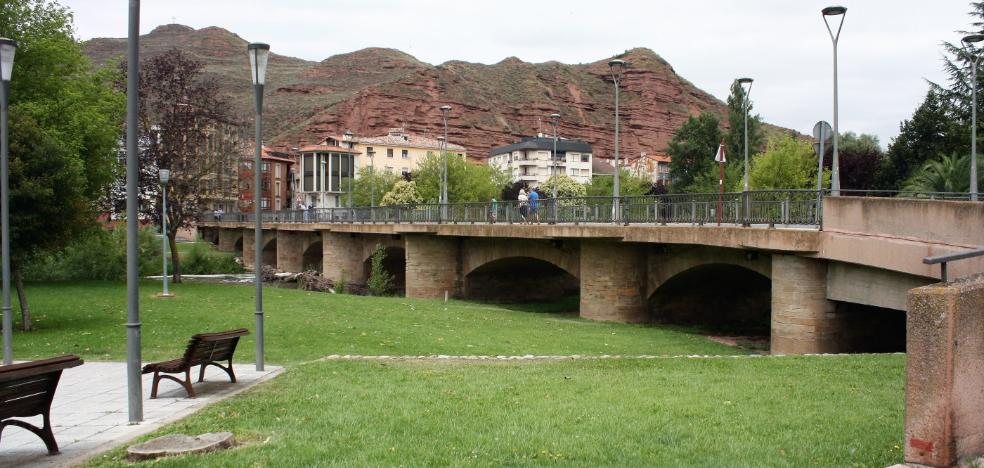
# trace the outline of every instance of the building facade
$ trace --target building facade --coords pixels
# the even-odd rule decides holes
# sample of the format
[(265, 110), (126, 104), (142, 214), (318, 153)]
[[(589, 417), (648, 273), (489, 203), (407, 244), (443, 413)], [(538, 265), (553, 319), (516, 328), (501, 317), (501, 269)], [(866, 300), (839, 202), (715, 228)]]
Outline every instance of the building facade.
[[(406, 132), (404, 128), (397, 127), (389, 129), (386, 135), (370, 137), (358, 137), (348, 132), (340, 137), (330, 136), (323, 141), (325, 145), (342, 147), (354, 150), (356, 153), (355, 168), (372, 167), (379, 171), (397, 174), (407, 174), (415, 170), (420, 162), (430, 155), (440, 155), (442, 148), (440, 139), (427, 137)], [(466, 148), (460, 145), (449, 143), (447, 150), (450, 155), (467, 158)]]
[(566, 175), (580, 183), (589, 183), (592, 176), (592, 148), (587, 142), (560, 138), (556, 143), (557, 154), (551, 157), (554, 147), (554, 138), (540, 134), (534, 137), (523, 137), (520, 142), (491, 149), (488, 164), (512, 175), (513, 182), (524, 182), (531, 187), (536, 187), (554, 175)]
[(298, 166), (296, 177), (297, 196), (292, 208), (297, 209), (302, 205), (315, 208), (333, 208), (351, 205), (352, 182), (357, 172), (357, 158), (359, 154), (353, 147), (350, 140), (342, 142), (330, 138), (323, 144), (299, 147)]
[[(261, 203), (261, 211), (276, 211), (291, 208), (291, 197), (294, 191), (294, 160), (290, 158), (288, 153), (273, 151), (264, 146), (261, 153), (261, 185), (260, 189)], [(240, 164), (239, 179), (239, 211), (248, 212), (253, 210), (254, 194), (254, 163), (253, 156), (244, 156)]]
[[(648, 179), (651, 183), (655, 184), (670, 185), (670, 173), (669, 166), (671, 159), (669, 155), (657, 153), (653, 155), (643, 151), (640, 156), (628, 158), (623, 167), (627, 169), (636, 176)], [(615, 164), (612, 160), (611, 165)]]

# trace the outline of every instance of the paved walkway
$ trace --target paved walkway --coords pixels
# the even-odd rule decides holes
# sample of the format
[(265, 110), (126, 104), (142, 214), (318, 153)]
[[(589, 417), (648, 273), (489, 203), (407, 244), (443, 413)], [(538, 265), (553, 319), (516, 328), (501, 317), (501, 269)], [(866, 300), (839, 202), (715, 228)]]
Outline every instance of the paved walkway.
[[(144, 407), (144, 422), (129, 426), (125, 364), (121, 362), (86, 362), (83, 366), (64, 370), (53, 402), (51, 418), (55, 435), (61, 454), (49, 457), (43, 442), (35, 435), (19, 427), (6, 427), (0, 436), (0, 466), (35, 467), (53, 467), (70, 466), (141, 435), (151, 432), (168, 423), (184, 417), (208, 405), (229, 397), (280, 373), (282, 367), (266, 366), (265, 372), (257, 372), (253, 364), (234, 365), (238, 383), (232, 384), (224, 372), (212, 366), (207, 368), (205, 382), (193, 384), (198, 398), (189, 399), (179, 384), (166, 380), (161, 381), (158, 399), (150, 400), (151, 374), (143, 377)], [(27, 420), (40, 427), (40, 416)], [(192, 376), (197, 378), (197, 369)]]

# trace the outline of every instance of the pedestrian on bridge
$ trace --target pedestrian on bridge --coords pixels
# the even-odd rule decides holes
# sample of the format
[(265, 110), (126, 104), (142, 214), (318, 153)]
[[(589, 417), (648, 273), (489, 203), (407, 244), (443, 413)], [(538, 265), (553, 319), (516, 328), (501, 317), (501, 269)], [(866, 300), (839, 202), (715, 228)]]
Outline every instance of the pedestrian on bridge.
[(530, 213), (529, 220), (530, 224), (536, 223), (539, 224), (540, 222), (538, 211), (539, 203), (539, 195), (536, 189), (531, 189), (529, 195), (529, 209)]
[(529, 208), (528, 203), (529, 199), (525, 190), (521, 188), (518, 195), (518, 203), (519, 213), (521, 217), (523, 223), (527, 223), (527, 217)]

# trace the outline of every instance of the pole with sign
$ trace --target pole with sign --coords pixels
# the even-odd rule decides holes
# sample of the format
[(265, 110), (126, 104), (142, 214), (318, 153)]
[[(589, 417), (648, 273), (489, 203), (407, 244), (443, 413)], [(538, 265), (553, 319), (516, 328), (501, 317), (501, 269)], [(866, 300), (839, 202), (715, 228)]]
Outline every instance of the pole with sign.
[(724, 177), (725, 173), (724, 166), (726, 161), (725, 146), (723, 140), (719, 146), (715, 159), (719, 164), (720, 171), (719, 184), (719, 198), (717, 208), (717, 223), (720, 227), (722, 216), (724, 185)]

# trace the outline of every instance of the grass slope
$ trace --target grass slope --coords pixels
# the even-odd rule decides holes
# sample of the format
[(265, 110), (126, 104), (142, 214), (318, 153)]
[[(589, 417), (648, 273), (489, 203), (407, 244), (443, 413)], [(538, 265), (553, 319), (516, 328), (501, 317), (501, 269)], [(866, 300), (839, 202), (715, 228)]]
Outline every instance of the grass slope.
[[(158, 460), (157, 467), (202, 466), (488, 466), (558, 464), (582, 466), (885, 466), (901, 461), (904, 355), (862, 355), (858, 356), (639, 360), (474, 364), (419, 362), (398, 363), (321, 361), (292, 368), (275, 381), (208, 408), (153, 435), (232, 430), (245, 445), (223, 453)], [(90, 466), (125, 466), (122, 448), (90, 461)]]
[[(678, 329), (596, 322), (554, 312), (577, 310), (577, 304), (505, 306), (453, 301), (446, 304), (441, 301), (337, 295), (267, 287), (264, 291), (267, 360), (274, 364), (293, 364), (333, 354), (425, 355), (498, 354), (595, 354), (735, 354), (743, 351), (709, 341), (701, 336)], [(14, 333), (15, 359), (33, 359), (69, 353), (96, 360), (124, 360), (125, 356), (126, 287), (120, 282), (74, 282), (27, 285), (36, 331)], [(176, 297), (164, 299), (155, 297), (161, 287), (160, 282), (144, 282), (141, 287), (140, 304), (144, 361), (178, 358), (191, 334), (243, 327), (254, 329), (254, 298), (252, 285), (183, 284), (171, 285)], [(254, 348), (253, 336), (246, 337), (239, 345), (244, 351)], [(239, 362), (250, 361), (250, 352), (239, 352)]]

